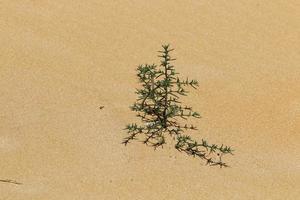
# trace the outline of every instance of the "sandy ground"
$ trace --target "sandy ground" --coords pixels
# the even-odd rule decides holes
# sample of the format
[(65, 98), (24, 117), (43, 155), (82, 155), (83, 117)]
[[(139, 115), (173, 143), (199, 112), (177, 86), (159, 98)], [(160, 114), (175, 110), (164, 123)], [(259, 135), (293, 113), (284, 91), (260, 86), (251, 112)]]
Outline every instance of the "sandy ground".
[[(172, 1), (144, 0), (84, 0), (1, 0), (0, 5), (0, 111), (0, 179), (15, 179), (24, 185), (0, 183), (0, 200), (71, 200), (94, 199), (147, 200), (168, 199), (177, 200), (214, 199), (237, 200), (243, 199), (266, 200), (298, 199), (300, 194), (300, 25), (300, 4), (298, 0), (214, 0), (176, 0)], [(125, 147), (120, 144), (126, 133), (122, 130), (126, 124), (135, 121), (134, 114), (128, 108), (135, 100), (134, 88), (138, 86), (135, 74), (137, 64), (158, 62), (157, 51), (162, 43), (170, 43), (176, 50), (173, 55), (177, 58), (175, 64), (182, 77), (188, 76), (200, 80), (200, 89), (192, 92), (186, 102), (200, 112), (203, 118), (195, 123), (201, 130), (194, 136), (199, 139), (204, 138), (211, 142), (229, 144), (235, 149), (235, 155), (226, 158), (231, 168), (222, 169), (205, 166), (203, 162), (175, 151), (172, 143), (157, 151), (138, 143)], [(100, 105), (106, 106), (100, 111)]]

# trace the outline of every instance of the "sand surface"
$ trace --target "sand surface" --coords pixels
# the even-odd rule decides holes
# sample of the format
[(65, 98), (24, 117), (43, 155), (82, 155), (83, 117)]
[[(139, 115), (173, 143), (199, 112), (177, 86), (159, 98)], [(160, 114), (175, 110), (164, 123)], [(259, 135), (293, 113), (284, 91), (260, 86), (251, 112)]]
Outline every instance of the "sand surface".
[[(0, 145), (0, 179), (12, 179), (24, 183), (20, 185), (0, 183), (0, 200), (97, 200), (101, 199), (140, 200), (180, 200), (213, 199), (236, 200), (290, 200), (299, 199), (300, 193), (300, 7), (299, 0), (176, 0), (172, 1), (144, 0), (59, 0), (1, 0), (0, 5)], [(156, 151), (139, 143), (125, 147), (120, 144), (126, 133), (122, 130), (126, 124), (137, 119), (128, 107), (135, 101), (135, 89), (138, 85), (134, 70), (138, 64), (158, 62), (157, 51), (163, 43), (170, 43), (176, 50), (173, 55), (178, 60), (174, 63), (182, 77), (188, 76), (199, 80), (200, 89), (192, 92), (186, 102), (201, 113), (202, 118), (195, 123), (200, 129), (194, 136), (199, 139), (204, 138), (211, 142), (230, 145), (235, 149), (235, 155), (225, 158), (232, 168), (221, 169), (207, 166), (201, 161), (177, 152), (171, 143)]]

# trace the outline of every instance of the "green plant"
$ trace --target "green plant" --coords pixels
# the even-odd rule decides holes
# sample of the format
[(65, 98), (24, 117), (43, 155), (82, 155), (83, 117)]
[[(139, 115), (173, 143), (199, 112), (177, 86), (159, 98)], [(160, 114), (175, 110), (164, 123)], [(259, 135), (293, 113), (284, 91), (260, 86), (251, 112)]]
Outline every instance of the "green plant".
[(166, 142), (165, 137), (168, 133), (176, 142), (175, 148), (179, 151), (187, 153), (189, 155), (203, 159), (210, 165), (227, 166), (227, 164), (221, 161), (221, 157), (220, 155), (218, 161), (212, 159), (211, 154), (217, 154), (222, 155), (227, 154), (232, 154), (232, 148), (207, 144), (207, 142), (203, 140), (199, 143), (191, 139), (191, 137), (184, 134), (187, 130), (197, 130), (197, 128), (193, 125), (182, 124), (181, 121), (186, 120), (190, 117), (196, 118), (200, 118), (199, 113), (194, 111), (191, 106), (183, 106), (179, 96), (187, 96), (188, 91), (185, 88), (189, 86), (195, 89), (199, 86), (197, 80), (182, 80), (178, 77), (174, 67), (174, 66), (170, 63), (176, 59), (171, 59), (170, 52), (175, 49), (170, 49), (170, 45), (162, 45), (162, 51), (159, 51), (161, 60), (159, 68), (156, 64), (149, 65), (147, 64), (138, 66), (137, 71), (137, 75), (139, 80), (142, 85), (142, 88), (136, 90), (138, 97), (137, 101), (131, 106), (131, 110), (137, 112), (137, 117), (141, 118), (143, 125), (138, 125), (134, 123), (127, 125), (125, 129), (128, 132), (129, 136), (124, 139), (123, 144), (127, 145), (132, 140), (138, 139), (138, 136), (144, 136), (142, 140), (144, 144), (153, 146), (155, 149), (160, 146), (163, 146)]

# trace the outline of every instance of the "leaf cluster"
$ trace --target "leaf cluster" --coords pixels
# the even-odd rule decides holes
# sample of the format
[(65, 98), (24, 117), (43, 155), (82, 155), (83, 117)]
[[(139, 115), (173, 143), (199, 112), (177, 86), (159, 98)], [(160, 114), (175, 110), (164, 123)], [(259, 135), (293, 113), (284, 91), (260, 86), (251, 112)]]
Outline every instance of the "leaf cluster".
[[(192, 140), (190, 136), (182, 135), (177, 138), (177, 142), (175, 146), (176, 149), (181, 152), (184, 152), (194, 157), (198, 157), (205, 160), (207, 165), (209, 165), (213, 166), (217, 165), (221, 167), (228, 167), (227, 163), (222, 162), (222, 156), (226, 154), (232, 154), (233, 156), (233, 151), (230, 147), (226, 146), (223, 146), (223, 144), (220, 146), (214, 144), (210, 145), (206, 141), (202, 139), (200, 143), (196, 141)], [(214, 160), (209, 156), (213, 153), (215, 153), (219, 156), (219, 160)]]

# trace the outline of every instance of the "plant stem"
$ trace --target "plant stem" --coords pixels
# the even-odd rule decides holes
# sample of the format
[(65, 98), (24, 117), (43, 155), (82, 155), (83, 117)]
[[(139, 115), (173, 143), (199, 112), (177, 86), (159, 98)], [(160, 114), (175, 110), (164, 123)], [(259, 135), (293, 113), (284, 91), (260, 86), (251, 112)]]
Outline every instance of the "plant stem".
[(0, 179), (0, 182), (8, 183), (20, 185), (23, 184), (14, 180), (6, 179)]
[[(164, 109), (163, 115), (164, 117), (164, 128), (168, 127), (167, 126), (167, 117), (166, 113), (168, 105), (168, 87), (166, 83), (164, 88), (165, 90)], [(168, 79), (167, 66), (167, 61), (165, 65), (164, 64), (165, 76), (165, 81), (169, 80)]]

